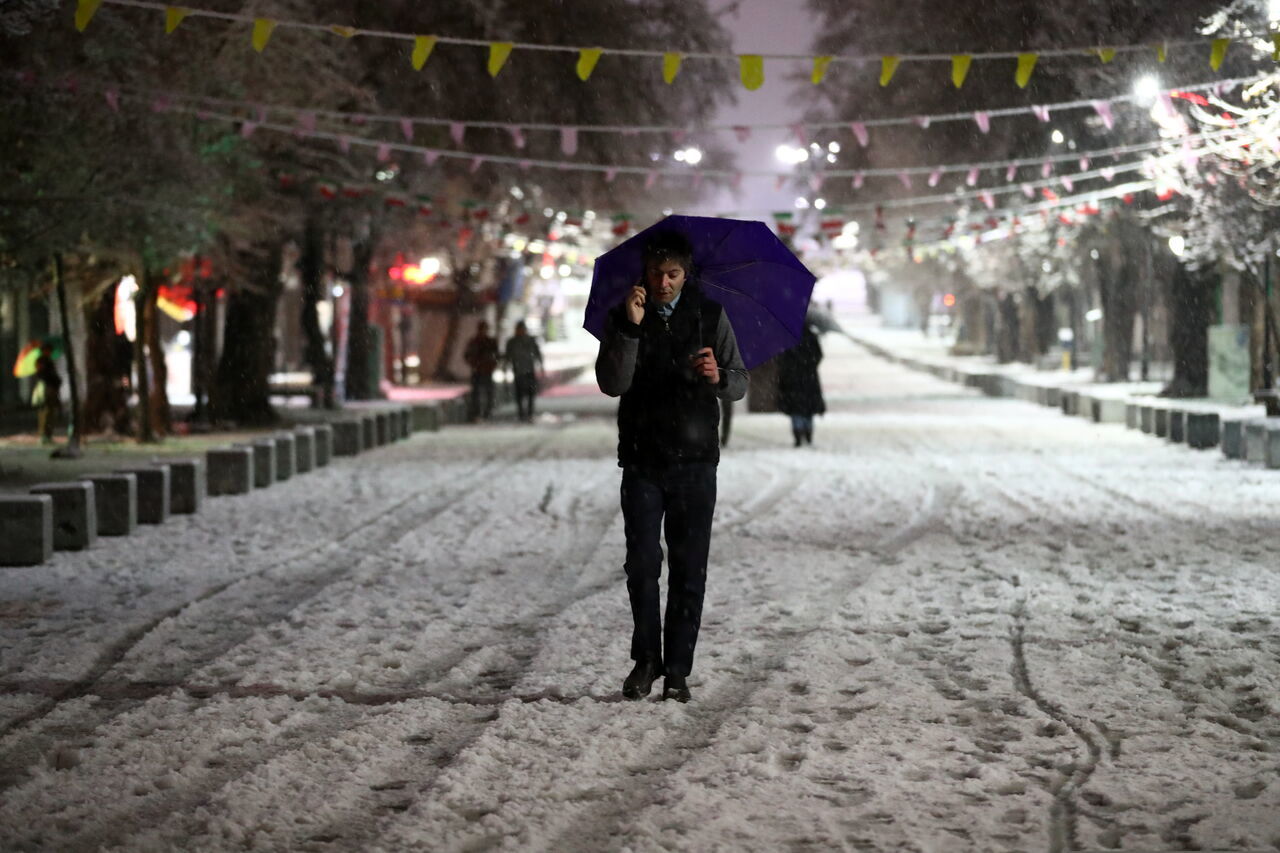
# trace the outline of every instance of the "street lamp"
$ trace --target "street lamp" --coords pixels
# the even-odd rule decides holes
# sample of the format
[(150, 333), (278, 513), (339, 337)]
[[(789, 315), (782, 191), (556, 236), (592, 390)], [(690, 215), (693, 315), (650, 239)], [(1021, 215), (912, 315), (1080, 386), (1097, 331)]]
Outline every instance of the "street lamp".
[(775, 150), (775, 156), (779, 161), (791, 165), (796, 165), (809, 159), (809, 153), (807, 149), (803, 147), (794, 147), (788, 144), (784, 143), (777, 146)]
[(1145, 106), (1154, 103), (1159, 96), (1161, 91), (1160, 81), (1155, 75), (1147, 74), (1137, 80), (1134, 87), (1134, 94), (1140, 104)]
[(700, 149), (693, 147), (677, 150), (674, 154), (674, 160), (692, 165), (696, 165), (701, 162), (703, 155)]
[(1168, 241), (1171, 252), (1177, 257), (1183, 257), (1186, 246), (1185, 238), (1181, 235), (1172, 235)]
[(1052, 142), (1056, 144), (1063, 144), (1065, 137), (1060, 129), (1054, 129), (1051, 135)]

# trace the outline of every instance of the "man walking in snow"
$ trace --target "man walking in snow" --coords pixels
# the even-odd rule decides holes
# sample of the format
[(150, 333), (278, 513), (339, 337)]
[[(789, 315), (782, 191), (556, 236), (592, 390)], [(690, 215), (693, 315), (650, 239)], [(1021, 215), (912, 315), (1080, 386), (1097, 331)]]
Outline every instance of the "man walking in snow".
[[(658, 675), (665, 675), (663, 698), (687, 702), (691, 696), (686, 680), (691, 670), (703, 604), (719, 455), (718, 428), (720, 400), (739, 400), (746, 394), (748, 378), (732, 328), (721, 306), (703, 295), (695, 284), (691, 244), (682, 235), (668, 231), (654, 237), (645, 248), (643, 279), (607, 317), (596, 365), (597, 380), (604, 394), (621, 397), (618, 414), (621, 505), (625, 524), (627, 585), (634, 623), (630, 654), (635, 663), (623, 686), (624, 697), (637, 700), (647, 695)], [(660, 615), (659, 580), (663, 558), (661, 543), (664, 523), (669, 565), (665, 632)]]
[(490, 419), (494, 403), (494, 390), (493, 373), (498, 363), (498, 347), (497, 340), (489, 334), (488, 322), (481, 320), (478, 325), (476, 332), (467, 344), (464, 351), (464, 359), (471, 372), (470, 421), (477, 422)]
[(515, 395), (519, 420), (527, 422), (533, 421), (534, 401), (538, 390), (537, 369), (543, 366), (543, 358), (536, 339), (528, 334), (526, 323), (522, 320), (516, 323), (513, 336), (507, 342), (504, 354), (505, 361), (510, 365), (513, 374)]

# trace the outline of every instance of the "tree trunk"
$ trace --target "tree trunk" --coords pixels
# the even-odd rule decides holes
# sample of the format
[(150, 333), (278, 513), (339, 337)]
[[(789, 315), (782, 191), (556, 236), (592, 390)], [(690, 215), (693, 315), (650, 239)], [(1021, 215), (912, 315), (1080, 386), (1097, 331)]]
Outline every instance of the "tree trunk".
[(149, 289), (149, 297), (146, 304), (145, 322), (140, 326), (139, 336), (143, 337), (145, 328), (146, 349), (149, 362), (151, 385), (149, 390), (150, 414), (149, 420), (153, 430), (160, 439), (172, 433), (171, 410), (167, 395), (167, 365), (163, 348), (160, 338), (160, 328), (157, 303), (159, 279)]
[(135, 305), (136, 327), (134, 345), (134, 367), (136, 375), (136, 388), (139, 400), (138, 411), (139, 428), (138, 433), (138, 441), (144, 443), (154, 442), (156, 438), (155, 425), (151, 400), (151, 380), (146, 349), (149, 336), (146, 328), (148, 315), (147, 305), (155, 299), (150, 294), (156, 283), (150, 271), (144, 269), (140, 278), (138, 291), (134, 298)]
[(87, 312), (87, 386), (83, 422), (87, 432), (108, 431), (124, 435), (133, 434), (134, 428), (128, 404), (132, 388), (130, 379), (132, 359), (132, 350), (127, 338), (115, 332), (114, 309), (119, 285), (117, 281), (108, 287), (104, 294)]
[(312, 383), (322, 388), (322, 405), (326, 408), (333, 408), (335, 404), (334, 389), (335, 372), (333, 359), (326, 347), (326, 342), (320, 328), (317, 306), (325, 297), (324, 288), (324, 235), (317, 218), (311, 215), (306, 221), (299, 264), (303, 303), (301, 317), (301, 326), (305, 337), (304, 358), (312, 371)]
[(240, 425), (271, 425), (279, 420), (269, 400), (269, 377), (274, 361), (276, 344), (274, 327), (281, 286), (280, 281), (281, 247), (278, 243), (258, 243), (241, 253), (239, 267), (249, 270), (250, 280), (233, 290), (228, 297), (222, 349), (210, 402), (215, 419), (231, 421)]
[(71, 404), (68, 444), (54, 453), (55, 457), (68, 458), (76, 458), (82, 455), (81, 446), (81, 412), (79, 380), (75, 355), (75, 341), (70, 327), (62, 255), (54, 254), (54, 274), (59, 306), (59, 315), (64, 341), (65, 356), (67, 361)]
[(372, 387), (370, 364), (375, 355), (372, 351), (372, 338), (369, 327), (369, 269), (376, 241), (372, 235), (353, 244), (353, 261), (349, 281), (351, 294), (347, 341), (348, 347), (345, 388), (345, 397), (352, 400), (368, 400), (377, 398), (379, 389)]
[(1131, 247), (1124, 247), (1122, 239), (1112, 238), (1099, 261), (1098, 280), (1103, 313), (1103, 356), (1098, 378), (1105, 382), (1125, 382), (1129, 380), (1133, 349), (1134, 328), (1139, 302), (1138, 295), (1141, 288), (1140, 269)]
[(1208, 329), (1213, 319), (1213, 296), (1219, 278), (1207, 270), (1191, 271), (1179, 263), (1173, 268), (1169, 284), (1169, 339), (1173, 357), (1174, 377), (1160, 394), (1169, 397), (1201, 397), (1207, 395), (1209, 366), (1208, 343)]
[(999, 297), (997, 316), (996, 345), (996, 358), (998, 363), (1003, 364), (1016, 360), (1018, 353), (1019, 321), (1019, 308), (1014, 294), (1008, 293)]

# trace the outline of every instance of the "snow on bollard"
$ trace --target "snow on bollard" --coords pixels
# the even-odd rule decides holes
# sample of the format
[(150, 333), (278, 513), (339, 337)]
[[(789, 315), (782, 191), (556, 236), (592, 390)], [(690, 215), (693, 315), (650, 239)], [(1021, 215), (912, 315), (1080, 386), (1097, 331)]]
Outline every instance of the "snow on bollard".
[(1141, 404), (1139, 409), (1140, 415), (1140, 428), (1143, 433), (1152, 434), (1155, 428), (1154, 407), (1149, 404)]
[(1155, 436), (1160, 438), (1164, 438), (1168, 437), (1169, 431), (1169, 409), (1162, 406), (1153, 406), (1154, 428), (1153, 432)]
[(1178, 409), (1170, 409), (1168, 417), (1168, 439), (1174, 443), (1181, 443), (1185, 442), (1185, 433), (1186, 411)]
[(208, 494), (212, 496), (242, 494), (250, 492), (254, 484), (254, 448), (244, 446), (223, 448), (214, 448), (206, 452), (207, 478)]
[(0, 566), (31, 566), (44, 563), (53, 556), (53, 498), (47, 494), (28, 494), (24, 495), (0, 495), (0, 542), (4, 543), (0, 550)]
[(89, 547), (97, 540), (97, 526), (95, 493), (93, 483), (77, 481), (38, 484), (30, 488), (31, 494), (43, 494), (51, 497), (53, 505), (53, 546), (55, 550), (81, 550)]
[(1264, 464), (1269, 469), (1280, 469), (1280, 422), (1272, 418), (1265, 430)]
[(1185, 418), (1186, 422), (1185, 426), (1186, 442), (1192, 449), (1207, 449), (1217, 446), (1220, 440), (1221, 432), (1220, 416), (1216, 413), (1207, 413), (1187, 412)]
[(122, 536), (132, 534), (137, 528), (137, 476), (128, 472), (123, 474), (97, 474), (88, 476), (86, 480), (93, 484), (95, 493), (95, 508), (98, 526), (97, 531), (100, 536)]
[(1239, 420), (1222, 421), (1221, 444), (1224, 455), (1231, 459), (1243, 459), (1245, 454), (1245, 442), (1244, 433), (1245, 421)]
[(1127, 428), (1132, 429), (1138, 429), (1140, 426), (1140, 406), (1135, 403), (1125, 403), (1125, 423)]

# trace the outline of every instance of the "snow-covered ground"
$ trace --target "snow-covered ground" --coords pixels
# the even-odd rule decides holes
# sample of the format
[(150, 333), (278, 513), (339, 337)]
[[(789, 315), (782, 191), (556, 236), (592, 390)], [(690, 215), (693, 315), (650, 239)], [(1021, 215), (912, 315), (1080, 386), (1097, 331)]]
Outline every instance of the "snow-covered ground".
[(991, 399), (881, 362), (829, 335), (824, 373), (833, 410), (818, 423), (815, 449), (794, 450), (782, 415), (738, 415), (723, 464), (704, 627), (689, 704), (621, 701), (629, 632), (610, 402), (583, 389), (559, 391), (541, 424), (455, 428), (414, 438), (246, 497), (212, 499), (202, 513), (0, 577), (0, 850), (41, 850), (893, 850), (1274, 849), (1280, 845), (1280, 475), (1015, 401)]

